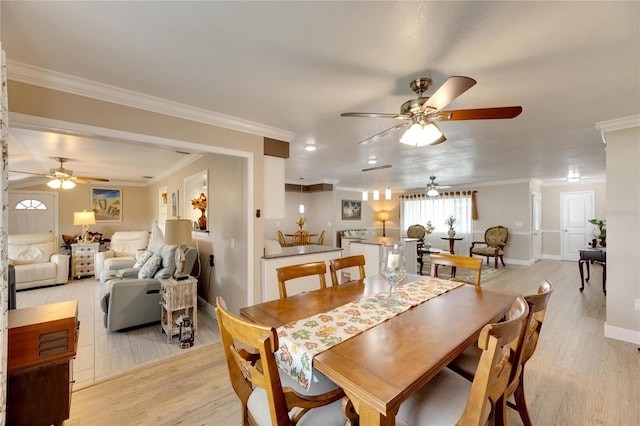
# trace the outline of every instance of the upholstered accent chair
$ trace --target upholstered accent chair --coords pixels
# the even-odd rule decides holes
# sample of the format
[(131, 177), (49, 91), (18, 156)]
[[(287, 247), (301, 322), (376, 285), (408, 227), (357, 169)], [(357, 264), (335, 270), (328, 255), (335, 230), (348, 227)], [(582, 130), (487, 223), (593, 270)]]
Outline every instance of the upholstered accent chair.
[(407, 232), (407, 237), (410, 238), (415, 238), (419, 240), (423, 240), (426, 233), (426, 230), (424, 226), (419, 224), (415, 224), (408, 227)]
[(112, 234), (109, 250), (97, 253), (95, 257), (95, 271), (96, 277), (100, 277), (103, 270), (115, 270), (129, 268), (133, 267), (136, 261), (136, 254), (138, 250), (142, 250), (147, 248), (149, 241), (149, 231), (119, 231)]
[(489, 263), (489, 258), (493, 256), (496, 269), (498, 266), (498, 260), (499, 258), (503, 266), (506, 266), (503, 259), (504, 253), (504, 249), (508, 240), (508, 231), (506, 227), (502, 226), (496, 226), (486, 229), (484, 236), (484, 241), (478, 241), (472, 242), (470, 249), (470, 258), (474, 255), (483, 256), (487, 258), (487, 266)]
[(15, 273), (15, 285), (18, 290), (50, 285), (67, 283), (69, 271), (69, 255), (58, 253), (58, 239), (51, 233), (38, 233), (34, 234), (14, 234), (8, 236), (7, 256), (9, 265), (13, 265)]

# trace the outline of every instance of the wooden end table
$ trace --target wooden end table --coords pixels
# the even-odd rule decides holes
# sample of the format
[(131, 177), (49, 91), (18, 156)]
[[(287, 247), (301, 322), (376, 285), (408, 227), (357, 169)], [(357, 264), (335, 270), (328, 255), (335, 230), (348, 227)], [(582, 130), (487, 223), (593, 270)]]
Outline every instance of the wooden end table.
[(173, 278), (165, 279), (161, 279), (160, 301), (161, 309), (161, 321), (162, 331), (166, 333), (168, 343), (172, 342), (173, 336), (180, 333), (180, 327), (176, 323), (176, 319), (182, 314), (190, 318), (193, 325), (193, 334), (197, 336), (197, 279), (189, 275), (188, 278), (183, 280), (178, 281)]
[(455, 241), (459, 240), (463, 240), (463, 238), (447, 237), (441, 237), (441, 239), (450, 241), (449, 242), (449, 248), (450, 254), (455, 255), (454, 248)]

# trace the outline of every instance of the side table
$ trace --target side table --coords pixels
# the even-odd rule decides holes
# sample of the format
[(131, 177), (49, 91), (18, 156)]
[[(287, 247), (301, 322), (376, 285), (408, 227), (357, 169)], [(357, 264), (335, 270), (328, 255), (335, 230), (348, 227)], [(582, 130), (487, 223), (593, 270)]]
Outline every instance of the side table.
[(441, 239), (450, 241), (449, 242), (449, 248), (450, 254), (455, 255), (454, 248), (455, 241), (459, 240), (463, 240), (463, 238), (447, 237), (441, 237)]
[(173, 278), (165, 279), (161, 279), (160, 301), (161, 309), (161, 321), (162, 331), (166, 333), (168, 343), (172, 342), (173, 336), (179, 334), (180, 328), (176, 321), (181, 315), (187, 316), (191, 319), (193, 326), (193, 334), (197, 336), (197, 279), (189, 275), (187, 279), (178, 281)]
[(99, 247), (99, 243), (75, 243), (71, 245), (71, 277), (79, 279), (84, 276), (91, 276), (95, 275), (95, 263), (94, 259)]

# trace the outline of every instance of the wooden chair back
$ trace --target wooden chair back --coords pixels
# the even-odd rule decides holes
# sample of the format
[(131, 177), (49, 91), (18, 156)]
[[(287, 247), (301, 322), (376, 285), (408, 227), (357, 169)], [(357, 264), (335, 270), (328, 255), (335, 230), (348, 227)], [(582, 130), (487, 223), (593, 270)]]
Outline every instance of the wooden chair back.
[[(500, 402), (509, 383), (511, 373), (518, 363), (517, 355), (513, 348), (521, 337), (524, 324), (529, 312), (529, 308), (523, 297), (521, 296), (513, 303), (508, 320), (501, 322), (486, 325), (481, 331), (478, 340), (478, 346), (482, 351), (479, 362), (466, 405), (458, 424), (481, 425), (486, 424)], [(489, 408), (487, 401), (491, 402)]]
[(365, 263), (365, 259), (364, 255), (356, 255), (334, 259), (330, 260), (330, 271), (332, 283), (333, 286), (337, 286), (339, 283), (337, 272), (343, 269), (353, 267), (358, 267), (359, 273), (359, 279), (362, 283), (365, 277), (365, 271), (364, 267)]
[(326, 288), (326, 280), (325, 276), (326, 272), (326, 263), (321, 261), (319, 262), (313, 262), (302, 264), (293, 265), (277, 268), (277, 274), (280, 299), (285, 299), (287, 296), (286, 282), (295, 279), (307, 276), (317, 275), (319, 282), (319, 288)]
[[(451, 272), (450, 279), (453, 281), (457, 281), (480, 286), (481, 277), (482, 259), (448, 254), (430, 254), (431, 267), (431, 271), (430, 275), (433, 277), (438, 277), (438, 266), (451, 266)], [(457, 268), (470, 269), (474, 271), (474, 277), (473, 281), (469, 281), (457, 278), (456, 279)]]
[(281, 247), (289, 246), (290, 244), (286, 242), (286, 240), (284, 234), (283, 235), (282, 231), (278, 230), (277, 233), (278, 237), (278, 241)]
[[(216, 315), (228, 366), (231, 382), (234, 389), (241, 402), (242, 407), (243, 425), (256, 424), (247, 404), (250, 396), (259, 388), (265, 390), (267, 403), (272, 425), (293, 425), (310, 409), (332, 403), (344, 397), (344, 393), (340, 387), (320, 395), (312, 396), (305, 396), (297, 394), (289, 387), (283, 389), (274, 353), (279, 347), (276, 329), (248, 322), (234, 316), (228, 311), (222, 298), (218, 296), (216, 300)], [(293, 418), (290, 418), (290, 411), (296, 407), (300, 407)]]
[(323, 231), (321, 232), (317, 242), (318, 245), (323, 245), (324, 243), (325, 230), (321, 230)]
[(299, 230), (294, 232), (293, 236), (293, 240), (292, 244), (293, 246), (308, 245), (310, 244), (310, 234), (308, 231), (304, 230)]

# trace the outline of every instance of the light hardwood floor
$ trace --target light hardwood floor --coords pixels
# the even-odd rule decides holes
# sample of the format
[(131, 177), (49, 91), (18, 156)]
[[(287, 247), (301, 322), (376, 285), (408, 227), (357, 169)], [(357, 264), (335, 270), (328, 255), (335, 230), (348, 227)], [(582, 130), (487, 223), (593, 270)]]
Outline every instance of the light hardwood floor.
[[(535, 292), (542, 279), (549, 279), (556, 287), (549, 304), (538, 348), (525, 370), (525, 389), (531, 416), (535, 425), (640, 425), (640, 353), (635, 345), (604, 338), (605, 298), (601, 289), (601, 268), (593, 266), (591, 284), (587, 284), (583, 294), (579, 293), (579, 278), (577, 262), (541, 261), (530, 267), (507, 266), (507, 271), (482, 284), (488, 287), (504, 288), (526, 294)], [(239, 403), (229, 383), (226, 362), (220, 344), (214, 344), (74, 392), (71, 407), (71, 419), (65, 425), (241, 425)], [(509, 409), (509, 424), (522, 425), (517, 413)]]

